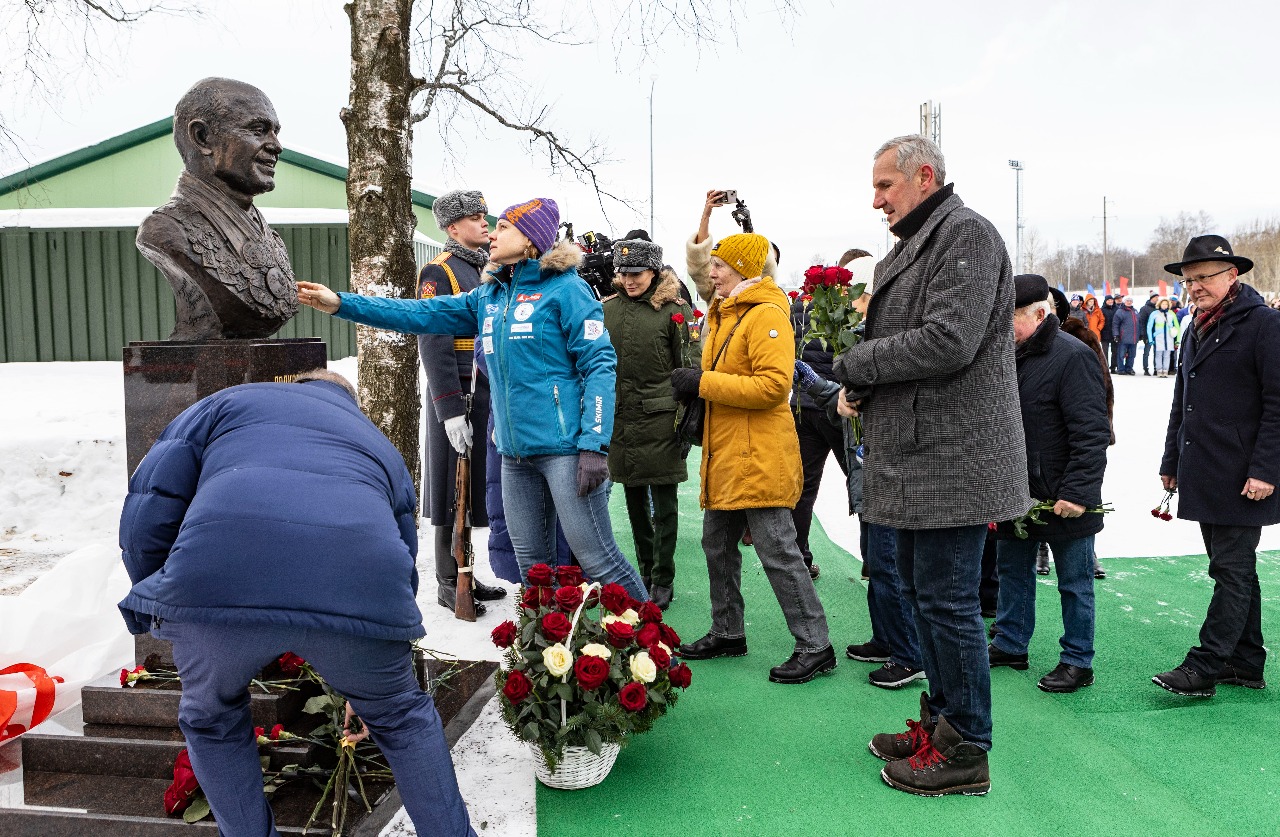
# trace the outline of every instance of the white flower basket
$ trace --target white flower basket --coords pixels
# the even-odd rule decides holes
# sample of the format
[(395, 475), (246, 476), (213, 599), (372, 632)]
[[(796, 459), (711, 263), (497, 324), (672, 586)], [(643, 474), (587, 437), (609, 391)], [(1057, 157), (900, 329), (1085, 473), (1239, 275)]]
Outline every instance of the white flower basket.
[(618, 743), (604, 743), (600, 755), (595, 755), (586, 747), (569, 746), (565, 748), (563, 757), (559, 762), (555, 771), (549, 769), (538, 746), (532, 745), (535, 774), (538, 780), (548, 787), (570, 790), (582, 789), (598, 785), (606, 778), (613, 766), (621, 749)]

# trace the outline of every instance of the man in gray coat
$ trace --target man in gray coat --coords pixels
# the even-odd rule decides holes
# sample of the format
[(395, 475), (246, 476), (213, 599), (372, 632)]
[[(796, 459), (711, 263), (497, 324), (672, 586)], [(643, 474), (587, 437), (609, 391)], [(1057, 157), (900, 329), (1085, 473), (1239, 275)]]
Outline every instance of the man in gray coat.
[(874, 207), (884, 211), (899, 242), (877, 266), (864, 340), (837, 358), (833, 371), (846, 388), (845, 397), (864, 413), (865, 468), (864, 519), (898, 529), (897, 562), (903, 593), (913, 611), (930, 692), (922, 696), (922, 718), (904, 734), (880, 733), (869, 744), (872, 753), (889, 762), (881, 775), (890, 786), (919, 795), (984, 794), (990, 789), (987, 755), (991, 745), (990, 677), (979, 595), (982, 554), (989, 522), (1018, 518), (1031, 507), (1012, 335), (1014, 296), (1011, 263), (1000, 236), (990, 222), (967, 208), (945, 180), (945, 160), (936, 145), (919, 135), (891, 139), (877, 151), (873, 171)]

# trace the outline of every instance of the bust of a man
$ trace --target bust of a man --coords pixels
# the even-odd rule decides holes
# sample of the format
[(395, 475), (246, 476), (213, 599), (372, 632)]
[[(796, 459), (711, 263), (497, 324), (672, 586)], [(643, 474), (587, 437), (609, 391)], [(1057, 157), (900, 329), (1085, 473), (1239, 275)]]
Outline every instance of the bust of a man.
[(174, 116), (174, 140), (185, 166), (169, 202), (156, 210), (139, 226), (137, 248), (166, 276), (176, 296), (177, 320), (170, 341), (268, 337), (278, 331), (298, 310), (296, 287), (283, 240), (265, 223), (252, 198), (274, 188), (275, 167), (282, 150), (278, 137), (280, 126), (272, 104), (261, 90), (239, 81), (209, 77), (196, 83), (178, 102)]

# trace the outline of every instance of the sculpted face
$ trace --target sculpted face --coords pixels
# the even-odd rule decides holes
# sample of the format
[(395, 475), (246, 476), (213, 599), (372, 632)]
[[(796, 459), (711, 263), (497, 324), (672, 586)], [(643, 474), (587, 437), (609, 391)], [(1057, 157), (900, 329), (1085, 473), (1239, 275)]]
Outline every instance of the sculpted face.
[(270, 101), (259, 91), (246, 85), (229, 96), (227, 116), (212, 125), (198, 120), (192, 122), (189, 128), (193, 142), (200, 148), (200, 153), (208, 158), (212, 174), (234, 193), (251, 196), (273, 191), (275, 170), (282, 148), (278, 138), (280, 124)]

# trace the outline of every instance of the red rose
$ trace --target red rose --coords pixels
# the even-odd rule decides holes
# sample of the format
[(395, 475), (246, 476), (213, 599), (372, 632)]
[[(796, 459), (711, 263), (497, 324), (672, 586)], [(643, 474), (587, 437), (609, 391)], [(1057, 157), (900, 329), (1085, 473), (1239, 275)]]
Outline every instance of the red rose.
[(648, 647), (648, 653), (657, 668), (661, 670), (669, 667), (671, 660), (670, 654), (663, 648), (659, 645), (653, 644)]
[(559, 566), (556, 570), (556, 576), (558, 583), (562, 586), (572, 586), (576, 587), (581, 584), (584, 580), (581, 567), (574, 565)]
[(553, 611), (542, 618), (541, 625), (543, 635), (553, 643), (561, 642), (568, 636), (572, 629), (572, 624), (568, 617), (557, 611)]
[(585, 599), (585, 607), (589, 609), (594, 607), (599, 603), (600, 597), (600, 587), (590, 587)]
[(687, 689), (691, 682), (691, 671), (686, 664), (682, 663), (670, 670), (669, 679), (672, 685), (682, 689)]
[(173, 781), (164, 793), (164, 805), (166, 813), (171, 815), (183, 812), (190, 804), (192, 795), (198, 790), (199, 785), (192, 768), (187, 750), (183, 748), (176, 758), (173, 771)]
[(532, 566), (528, 572), (527, 577), (529, 584), (537, 586), (548, 586), (552, 583), (553, 572), (552, 568), (545, 563), (539, 563)]
[(266, 733), (265, 728), (261, 726), (254, 726), (254, 736), (255, 740), (259, 738), (264, 737)]
[(299, 656), (291, 652), (287, 652), (279, 658), (277, 662), (282, 674), (291, 677), (297, 675), (306, 661)]
[(512, 620), (506, 620), (494, 628), (491, 634), (491, 640), (498, 648), (509, 648), (515, 641), (518, 631), (517, 627)]
[(800, 295), (799, 291), (793, 290), (788, 292), (788, 297), (793, 300), (797, 299)]
[(604, 607), (616, 615), (620, 615), (627, 609), (630, 598), (626, 591), (620, 584), (610, 583), (603, 586), (600, 593), (600, 600)]
[(663, 614), (660, 608), (650, 600), (640, 605), (638, 612), (639, 618), (643, 621), (649, 623), (659, 623), (663, 621)]
[(536, 610), (542, 606), (547, 606), (551, 604), (553, 600), (553, 593), (552, 588), (540, 586), (525, 587), (522, 596), (522, 606), (530, 610)]
[(575, 674), (580, 684), (584, 690), (593, 690), (600, 687), (609, 675), (610, 667), (608, 662), (596, 656), (584, 654), (577, 659), (574, 665)]
[(630, 645), (635, 637), (635, 632), (631, 625), (622, 621), (609, 622), (606, 628), (607, 638), (610, 645), (618, 649), (623, 649)]
[(513, 704), (519, 703), (528, 697), (532, 690), (532, 682), (519, 670), (514, 670), (509, 673), (503, 689), (503, 695)]
[(268, 736), (270, 740), (279, 740), (284, 729), (283, 725), (278, 723), (279, 724), (274, 725)]
[(692, 313), (695, 318), (701, 318), (704, 316), (704, 312), (702, 310), (695, 308)]
[(625, 709), (632, 712), (637, 712), (643, 710), (647, 704), (647, 692), (645, 686), (638, 682), (631, 682), (622, 688), (619, 694), (619, 703)]
[(678, 325), (684, 324), (685, 318), (682, 313), (677, 312), (672, 315), (671, 320)]
[(680, 639), (677, 633), (668, 625), (664, 623), (659, 626), (661, 634), (661, 641), (669, 647), (675, 650), (680, 644)]
[(659, 625), (654, 623), (644, 623), (636, 634), (637, 643), (642, 647), (647, 647), (655, 645), (661, 641), (662, 637)]
[(580, 588), (573, 586), (564, 586), (555, 591), (554, 598), (556, 606), (561, 610), (567, 613), (573, 613), (583, 602), (583, 594)]

